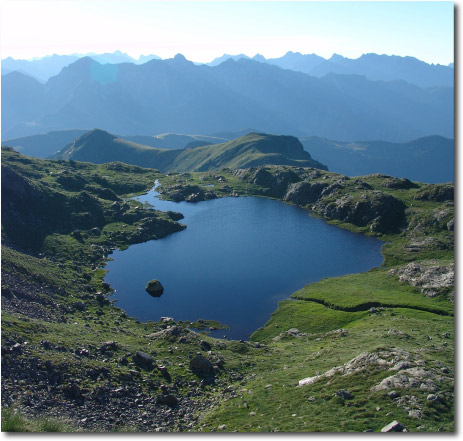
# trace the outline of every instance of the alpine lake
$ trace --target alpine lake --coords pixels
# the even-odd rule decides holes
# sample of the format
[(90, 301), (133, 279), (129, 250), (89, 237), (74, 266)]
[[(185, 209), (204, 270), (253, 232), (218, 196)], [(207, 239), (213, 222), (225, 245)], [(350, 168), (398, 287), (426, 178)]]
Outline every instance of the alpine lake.
[[(276, 309), (279, 302), (307, 284), (324, 278), (362, 272), (381, 265), (383, 258), (380, 252), (383, 242), (375, 238), (341, 229), (311, 215), (304, 209), (271, 199), (258, 197), (229, 197), (200, 202), (173, 202), (160, 199), (155, 186), (152, 190), (136, 199), (158, 210), (180, 212), (185, 216), (180, 222), (186, 224), (187, 228), (164, 238), (130, 246), (127, 250), (115, 250), (107, 264), (105, 281), (115, 290), (111, 298), (117, 300), (116, 305), (140, 321), (158, 321), (162, 317), (171, 317), (177, 321), (215, 320), (230, 328), (210, 331), (212, 336), (247, 340), (252, 333), (265, 324)], [(147, 281), (158, 279), (164, 287), (164, 293), (158, 298), (150, 296), (145, 289)]]

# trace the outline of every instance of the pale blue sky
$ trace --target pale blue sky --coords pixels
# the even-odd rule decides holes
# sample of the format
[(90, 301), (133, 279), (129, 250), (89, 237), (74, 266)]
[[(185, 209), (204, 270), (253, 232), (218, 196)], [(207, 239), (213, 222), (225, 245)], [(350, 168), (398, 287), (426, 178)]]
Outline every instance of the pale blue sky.
[(289, 50), (329, 57), (335, 52), (353, 59), (370, 52), (413, 56), (431, 63), (447, 64), (453, 61), (453, 2), (305, 2), (273, 2), (221, 1), (207, 2), (185, 1), (160, 2), (147, 0), (2, 0), (0, 57), (29, 58), (55, 53), (62, 54), (97, 52), (111, 52), (118, 49), (136, 57), (142, 54), (154, 53), (163, 58), (169, 58), (180, 52), (192, 61), (207, 62), (224, 53), (253, 55), (260, 53), (268, 58), (281, 56)]

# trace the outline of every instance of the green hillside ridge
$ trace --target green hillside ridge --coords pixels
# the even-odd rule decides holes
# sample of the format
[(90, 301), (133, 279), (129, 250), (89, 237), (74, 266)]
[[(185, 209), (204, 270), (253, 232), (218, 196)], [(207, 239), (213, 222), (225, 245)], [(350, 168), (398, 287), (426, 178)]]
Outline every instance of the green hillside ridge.
[[(103, 164), (34, 159), (2, 147), (2, 431), (66, 431), (313, 432), (378, 431), (396, 419), (411, 432), (454, 431), (453, 213), (453, 184), (423, 184), (380, 174), (351, 178), (316, 168), (268, 165), (235, 170), (165, 174), (152, 169), (115, 162)], [(141, 323), (111, 303), (111, 287), (103, 282), (105, 261), (113, 249), (152, 240), (183, 229), (180, 213), (155, 211), (130, 198), (147, 191), (157, 178), (164, 198), (179, 194), (187, 201), (192, 194), (213, 192), (215, 196), (253, 196), (277, 198), (304, 208), (338, 226), (383, 239), (383, 267), (365, 273), (327, 279), (308, 285), (280, 304), (266, 324), (252, 335), (249, 341), (227, 341), (191, 331), (189, 322), (162, 321)], [(389, 207), (395, 207), (394, 229), (387, 228), (379, 219)], [(314, 383), (299, 387), (299, 380), (316, 376)], [(365, 310), (365, 303), (376, 304)]]
[(325, 166), (312, 159), (309, 153), (304, 150), (298, 139), (290, 136), (281, 136), (253, 133), (228, 142), (189, 149), (158, 149), (134, 143), (117, 137), (99, 129), (95, 129), (78, 138), (65, 148), (52, 157), (56, 159), (73, 160), (96, 163), (118, 161), (130, 164), (158, 169), (163, 172), (174, 172), (219, 170), (224, 167), (233, 168), (243, 168), (267, 164), (293, 165), (326, 169)]

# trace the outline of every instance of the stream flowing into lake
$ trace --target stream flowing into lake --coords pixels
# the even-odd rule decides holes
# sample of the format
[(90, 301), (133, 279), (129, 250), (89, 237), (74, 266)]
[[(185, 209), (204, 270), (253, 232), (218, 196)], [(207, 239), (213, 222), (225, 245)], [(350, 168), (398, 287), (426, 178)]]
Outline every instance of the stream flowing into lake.
[[(111, 299), (117, 299), (116, 305), (140, 321), (157, 321), (164, 315), (178, 320), (195, 321), (199, 319), (216, 320), (231, 327), (229, 330), (213, 331), (212, 335), (237, 339), (248, 339), (249, 335), (267, 321), (279, 302), (307, 284), (325, 278), (366, 271), (381, 264), (383, 259), (380, 253), (382, 242), (375, 238), (340, 229), (310, 215), (306, 210), (272, 199), (256, 197), (229, 197), (194, 203), (165, 201), (158, 198), (158, 194), (154, 189), (136, 200), (150, 203), (156, 210), (181, 212), (185, 217), (181, 222), (187, 225), (186, 229), (161, 239), (134, 245), (125, 250), (115, 250), (107, 266), (106, 281), (116, 290)], [(162, 297), (154, 298), (144, 290), (150, 279), (158, 279), (165, 288)]]

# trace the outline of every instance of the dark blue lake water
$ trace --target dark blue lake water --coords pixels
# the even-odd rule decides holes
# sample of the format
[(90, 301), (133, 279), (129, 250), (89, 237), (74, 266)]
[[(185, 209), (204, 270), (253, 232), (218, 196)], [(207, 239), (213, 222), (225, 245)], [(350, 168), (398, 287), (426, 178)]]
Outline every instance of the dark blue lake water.
[[(159, 320), (161, 316), (169, 316), (177, 320), (213, 319), (230, 326), (230, 331), (214, 331), (213, 335), (247, 339), (251, 333), (264, 324), (277, 307), (277, 303), (305, 285), (323, 278), (365, 271), (381, 264), (383, 259), (380, 253), (382, 241), (340, 229), (309, 215), (307, 211), (275, 200), (254, 197), (224, 198), (196, 203), (161, 201), (153, 190), (137, 199), (148, 202), (161, 211), (171, 210), (183, 213), (185, 217), (181, 222), (187, 225), (186, 229), (161, 239), (131, 246), (125, 251), (116, 250), (112, 255), (113, 261), (108, 262), (106, 279), (116, 291), (112, 298), (118, 300), (116, 305), (141, 321)], [(150, 279), (159, 279), (166, 290), (160, 298), (153, 298), (144, 289)]]

